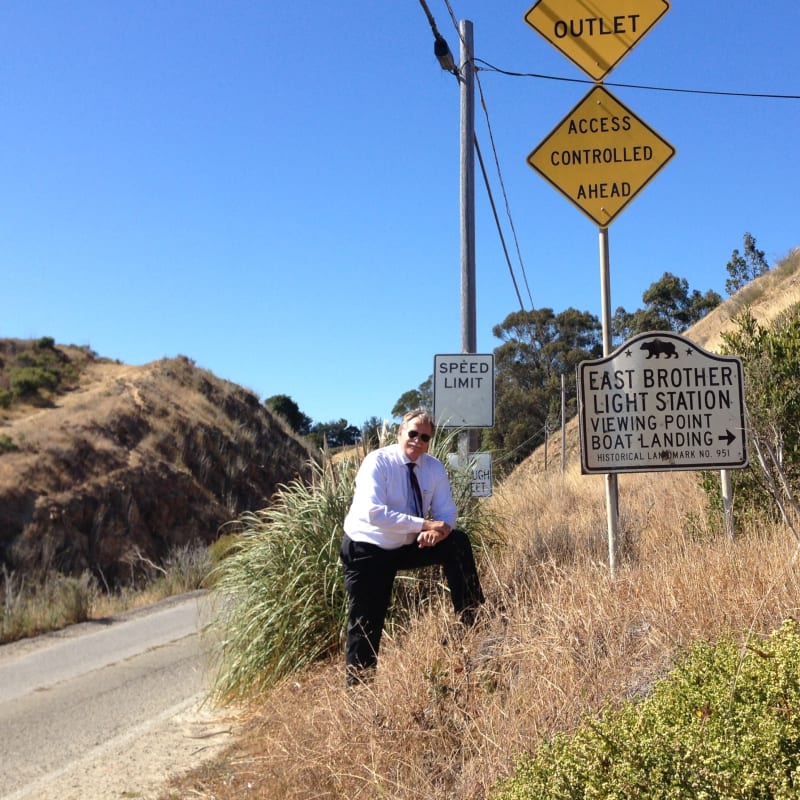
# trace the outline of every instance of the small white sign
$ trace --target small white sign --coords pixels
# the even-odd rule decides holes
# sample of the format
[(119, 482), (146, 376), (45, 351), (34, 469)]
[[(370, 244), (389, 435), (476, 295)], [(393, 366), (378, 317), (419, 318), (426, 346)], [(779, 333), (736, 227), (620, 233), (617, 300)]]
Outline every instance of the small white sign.
[(435, 356), (434, 371), (434, 418), (437, 426), (447, 428), (477, 428), (494, 427), (494, 354), (441, 354)]
[[(469, 454), (469, 464), (471, 493), (472, 497), (491, 497), (493, 486), (491, 452), (475, 452)], [(460, 470), (460, 455), (452, 452), (448, 457), (451, 468), (456, 472)]]

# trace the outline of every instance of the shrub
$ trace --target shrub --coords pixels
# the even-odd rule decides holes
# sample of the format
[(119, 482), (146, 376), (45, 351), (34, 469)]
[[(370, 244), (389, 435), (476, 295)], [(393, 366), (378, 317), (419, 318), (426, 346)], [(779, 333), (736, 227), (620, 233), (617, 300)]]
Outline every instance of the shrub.
[[(797, 365), (800, 360), (800, 305), (795, 305), (769, 325), (762, 326), (747, 309), (736, 318), (737, 329), (723, 335), (723, 352), (739, 356), (743, 363), (751, 463), (748, 468), (731, 472), (736, 504), (737, 527), (749, 516), (761, 514), (775, 516), (785, 493), (790, 497), (800, 489), (800, 385), (797, 380)], [(718, 475), (708, 473), (704, 477), (704, 486), (712, 498), (719, 496)]]
[(239, 542), (239, 538), (237, 534), (228, 532), (223, 534), (208, 546), (208, 554), (212, 567), (218, 564), (231, 553), (235, 551), (236, 546)]
[(88, 620), (97, 591), (96, 581), (89, 573), (84, 573), (79, 577), (70, 577), (55, 573), (44, 574), (39, 580), (27, 580), (3, 567), (3, 589), (2, 618), (0, 622), (0, 642), (8, 642), (37, 635)]
[(493, 800), (620, 798), (765, 798), (784, 800), (797, 797), (800, 785), (800, 626), (791, 618), (767, 639), (751, 637), (742, 648), (728, 635), (715, 644), (701, 642), (692, 647), (644, 701), (606, 710), (596, 719), (587, 719), (573, 735), (558, 734), (533, 756), (521, 759), (515, 776), (500, 783), (492, 795)]
[(349, 460), (315, 467), (314, 482), (310, 487), (299, 480), (280, 488), (269, 508), (243, 514), (234, 525), (239, 538), (209, 576), (220, 602), (214, 625), (220, 632), (219, 665), (215, 688), (220, 697), (244, 697), (248, 692), (265, 688), (337, 647), (345, 616), (345, 597), (338, 570), (338, 551), (342, 533), (342, 525), (352, 491), (356, 469)]
[(14, 442), (12, 438), (7, 434), (2, 434), (0, 437), (0, 455), (4, 452), (11, 452), (19, 450), (18, 446)]
[(15, 368), (9, 371), (9, 381), (11, 392), (19, 398), (35, 396), (41, 389), (53, 390), (58, 386), (59, 380), (58, 374), (49, 369), (33, 366), (24, 366)]
[(195, 541), (172, 549), (167, 556), (164, 563), (165, 575), (163, 579), (165, 597), (194, 591), (203, 587), (211, 568), (211, 560), (208, 548), (201, 543)]
[[(128, 590), (138, 591), (152, 601), (166, 597), (193, 591), (203, 588), (211, 568), (211, 561), (208, 548), (199, 541), (191, 541), (183, 545), (173, 546), (161, 562), (157, 563), (143, 553), (139, 547), (131, 546), (123, 559), (131, 567), (131, 582)], [(137, 587), (138, 581), (142, 584)]]

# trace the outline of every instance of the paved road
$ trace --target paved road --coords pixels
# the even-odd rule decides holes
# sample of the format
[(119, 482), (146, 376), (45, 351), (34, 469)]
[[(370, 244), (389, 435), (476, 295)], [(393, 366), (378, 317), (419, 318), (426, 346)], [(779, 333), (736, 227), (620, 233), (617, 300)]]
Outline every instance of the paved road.
[(19, 800), (44, 796), (43, 788), (73, 765), (146, 730), (148, 726), (186, 709), (203, 697), (207, 688), (207, 673), (200, 629), (207, 611), (203, 592), (165, 601), (148, 609), (100, 623), (85, 623), (51, 635), (0, 647), (0, 798)]

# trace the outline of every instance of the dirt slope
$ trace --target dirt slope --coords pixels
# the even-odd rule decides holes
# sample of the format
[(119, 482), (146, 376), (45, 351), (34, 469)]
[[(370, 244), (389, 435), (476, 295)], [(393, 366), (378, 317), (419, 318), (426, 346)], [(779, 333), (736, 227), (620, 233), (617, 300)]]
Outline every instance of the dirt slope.
[(745, 308), (749, 308), (755, 318), (764, 324), (774, 319), (790, 307), (800, 302), (800, 248), (797, 248), (771, 270), (744, 287), (698, 322), (684, 335), (708, 351), (717, 352), (722, 344), (721, 333), (734, 327), (733, 318)]
[[(11, 569), (27, 571), (49, 566), (74, 575), (88, 568), (109, 584), (128, 580), (142, 558), (158, 562), (173, 548), (194, 540), (213, 541), (222, 525), (245, 511), (264, 507), (278, 485), (307, 474), (311, 452), (249, 391), (216, 377), (183, 356), (134, 367), (98, 358), (79, 348), (53, 346), (51, 350), (70, 377), (53, 392), (38, 393), (31, 404), (0, 409), (0, 563)], [(0, 340), (0, 366), (9, 364), (26, 344), (17, 340)]]

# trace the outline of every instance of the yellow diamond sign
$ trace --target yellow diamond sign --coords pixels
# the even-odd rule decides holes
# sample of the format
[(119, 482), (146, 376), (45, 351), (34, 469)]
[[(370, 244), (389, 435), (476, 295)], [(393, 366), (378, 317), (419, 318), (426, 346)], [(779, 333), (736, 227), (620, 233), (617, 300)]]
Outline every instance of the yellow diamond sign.
[(674, 148), (603, 87), (595, 86), (528, 157), (527, 162), (566, 197), (583, 211), (602, 228), (606, 228), (636, 195), (675, 154)]
[(597, 82), (601, 81), (671, 8), (668, 0), (539, 0), (525, 15), (526, 22)]

